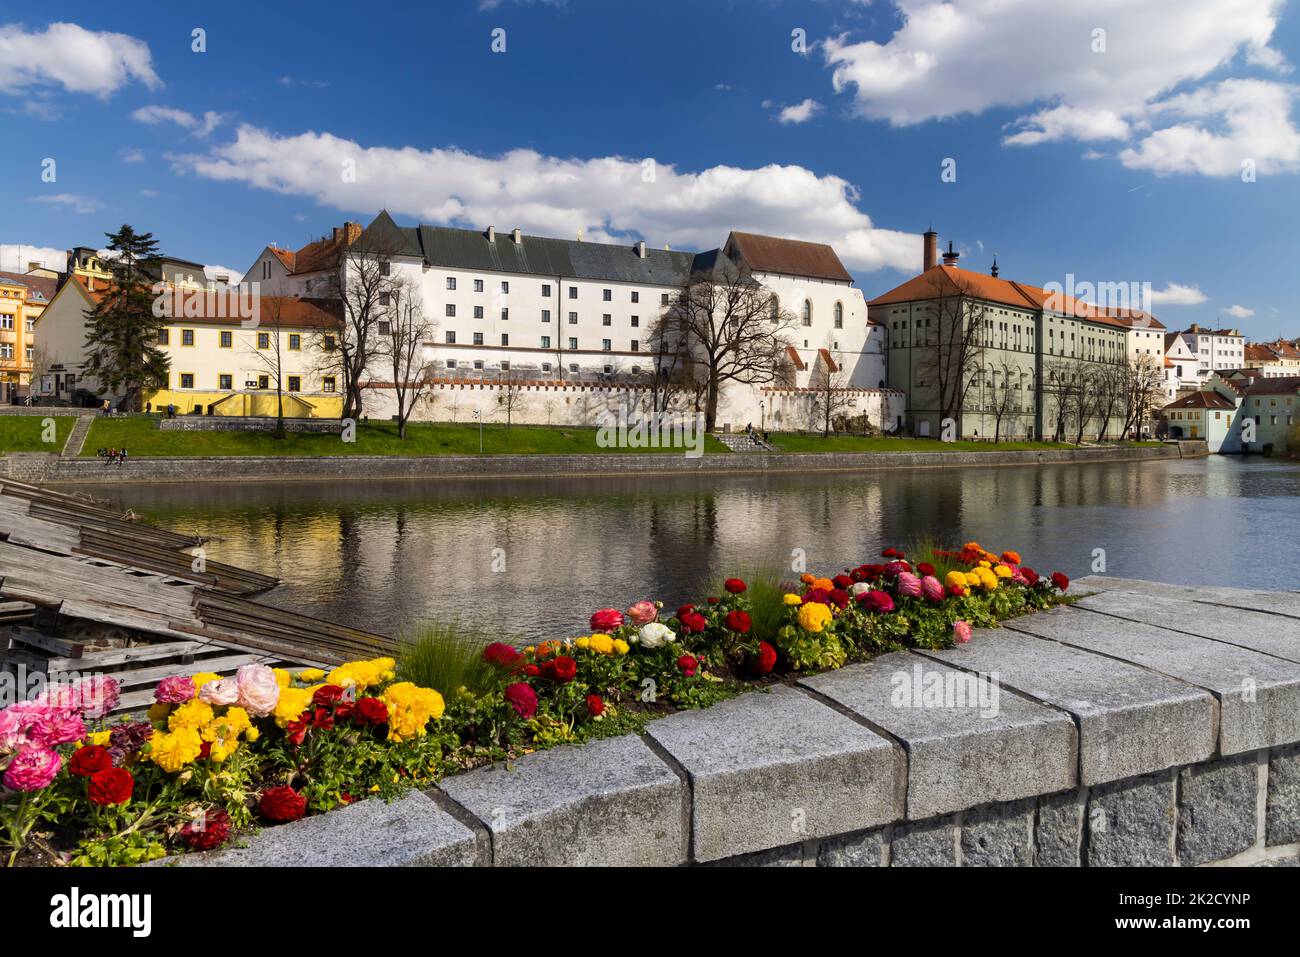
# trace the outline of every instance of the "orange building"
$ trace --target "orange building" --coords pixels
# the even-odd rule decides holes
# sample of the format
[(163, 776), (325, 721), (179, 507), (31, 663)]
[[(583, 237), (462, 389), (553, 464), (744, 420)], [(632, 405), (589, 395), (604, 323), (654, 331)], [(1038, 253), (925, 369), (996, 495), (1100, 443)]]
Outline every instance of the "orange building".
[(34, 369), (40, 363), (40, 354), (35, 335), (35, 323), (50, 301), (55, 281), (41, 277), (0, 271), (0, 403), (10, 403), (19, 397), (29, 395), (31, 379)]

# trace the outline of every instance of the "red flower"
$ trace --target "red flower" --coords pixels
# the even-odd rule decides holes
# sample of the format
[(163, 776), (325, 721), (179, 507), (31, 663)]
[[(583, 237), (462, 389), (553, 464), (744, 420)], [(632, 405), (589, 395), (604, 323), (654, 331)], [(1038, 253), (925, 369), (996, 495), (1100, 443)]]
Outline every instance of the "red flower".
[(511, 685), (505, 690), (504, 695), (506, 701), (522, 719), (530, 719), (535, 715), (538, 704), (538, 699), (536, 693), (528, 684), (520, 682)]
[(696, 609), (694, 604), (684, 604), (678, 608), (676, 612), (676, 616), (680, 622), (683, 618), (683, 616), (692, 612)]
[(351, 793), (343, 790), (340, 794), (340, 802), (345, 805), (353, 803), (355, 799)]
[(286, 735), (291, 744), (295, 746), (301, 745), (311, 724), (312, 711), (304, 710), (297, 719), (288, 722), (286, 726)]
[(545, 662), (541, 668), (541, 676), (558, 683), (566, 683), (572, 681), (576, 675), (576, 661), (572, 657), (561, 655)]
[(679, 618), (682, 625), (683, 629), (689, 633), (699, 633), (705, 630), (707, 623), (705, 618), (697, 612), (692, 611)]
[(205, 760), (209, 758), (211, 749), (211, 742), (205, 742), (207, 741), (201, 743), (201, 748), (199, 758), (201, 760)]
[(484, 648), (483, 657), (485, 661), (509, 673), (518, 669), (522, 660), (522, 655), (511, 645), (498, 642), (493, 642)]
[(539, 666), (535, 664), (527, 664), (523, 670), (526, 675), (531, 677), (535, 677), (539, 676), (541, 672)]
[(259, 809), (263, 816), (272, 822), (284, 823), (298, 820), (304, 816), (308, 799), (288, 785), (270, 788), (264, 792), (259, 803)]
[(777, 653), (774, 647), (765, 641), (761, 641), (753, 663), (753, 670), (760, 675), (768, 675), (773, 669), (777, 660)]
[(933, 576), (936, 574), (936, 570), (934, 566), (927, 562), (922, 562), (917, 564), (917, 573), (922, 576)]
[(335, 708), (333, 714), (336, 721), (346, 720), (354, 711), (356, 706), (354, 702), (345, 700), (339, 703)]
[(211, 850), (221, 846), (227, 841), (230, 835), (231, 825), (229, 814), (222, 808), (214, 808), (203, 812), (197, 817), (186, 823), (179, 831), (178, 836), (180, 840), (194, 850), (202, 851)]
[(841, 574), (834, 577), (832, 581), (837, 588), (842, 589), (847, 589), (854, 581), (848, 574)]
[(902, 553), (894, 547), (888, 547), (881, 551), (881, 557), (893, 559), (902, 557)]
[(331, 730), (334, 726), (334, 720), (333, 716), (327, 708), (317, 707), (312, 718), (312, 727), (324, 730)]
[(591, 717), (598, 717), (604, 713), (605, 708), (605, 704), (600, 695), (594, 694), (589, 694), (585, 700), (588, 711)]
[(851, 597), (849, 593), (842, 588), (835, 588), (828, 594), (828, 601), (834, 604), (841, 610), (846, 608)]
[(732, 611), (727, 615), (726, 622), (727, 628), (740, 634), (747, 634), (750, 630), (752, 623), (751, 617), (747, 612), (738, 609)]
[(688, 677), (693, 677), (697, 672), (699, 664), (699, 660), (695, 657), (688, 654), (683, 654), (677, 661), (677, 665), (682, 672)]
[(900, 559), (888, 563), (883, 569), (884, 573), (890, 577), (896, 577), (903, 572), (911, 572), (912, 570), (909, 563)]
[(830, 592), (824, 589), (816, 588), (807, 591), (803, 597), (803, 603), (817, 603), (828, 604), (830, 599)]
[(76, 775), (89, 777), (112, 766), (112, 759), (107, 749), (101, 746), (91, 746), (81, 747), (72, 754), (69, 763), (69, 770)]
[(326, 708), (342, 699), (344, 695), (344, 689), (339, 685), (326, 684), (316, 690), (313, 696), (313, 704), (318, 707)]
[(895, 610), (895, 605), (891, 596), (882, 590), (874, 589), (859, 595), (858, 600), (869, 612), (885, 614)]
[(109, 767), (94, 774), (90, 779), (88, 787), (88, 798), (92, 803), (103, 806), (125, 804), (131, 799), (134, 782), (131, 772), (123, 768)]
[(387, 705), (382, 700), (372, 697), (364, 697), (357, 701), (355, 710), (358, 721), (374, 725), (386, 724), (389, 718)]
[(962, 597), (966, 595), (967, 591), (966, 587), (961, 585), (949, 585), (947, 591), (954, 597)]
[(718, 604), (720, 599), (715, 596), (709, 596), (706, 600), (708, 604), (713, 605)]
[(732, 594), (741, 594), (747, 590), (747, 586), (745, 582), (738, 578), (729, 578), (724, 583), (724, 587), (726, 591)]
[(592, 631), (597, 632), (608, 633), (624, 625), (624, 614), (620, 611), (611, 607), (599, 610), (592, 614), (589, 624)]
[(1058, 571), (1053, 573), (1050, 577), (1052, 582), (1060, 591), (1064, 592), (1068, 590), (1070, 584), (1070, 580), (1065, 574)]

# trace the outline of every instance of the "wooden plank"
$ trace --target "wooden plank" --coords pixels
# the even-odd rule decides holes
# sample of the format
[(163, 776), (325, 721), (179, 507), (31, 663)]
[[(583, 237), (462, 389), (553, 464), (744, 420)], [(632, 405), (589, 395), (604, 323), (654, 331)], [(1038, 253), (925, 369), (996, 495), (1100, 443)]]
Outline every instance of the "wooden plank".
[(155, 661), (171, 657), (193, 656), (213, 648), (210, 644), (193, 641), (173, 641), (127, 647), (83, 654), (80, 658), (49, 658), (51, 670), (89, 670), (106, 668), (144, 661)]
[(12, 640), (49, 653), (53, 655), (71, 659), (81, 659), (84, 652), (84, 644), (46, 635), (30, 628), (22, 627), (15, 627), (10, 630)]

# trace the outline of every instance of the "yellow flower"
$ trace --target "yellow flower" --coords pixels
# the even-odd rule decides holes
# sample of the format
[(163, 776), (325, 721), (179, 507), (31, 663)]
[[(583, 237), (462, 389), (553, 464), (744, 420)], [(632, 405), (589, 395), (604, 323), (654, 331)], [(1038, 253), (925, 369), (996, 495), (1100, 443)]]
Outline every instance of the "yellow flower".
[(615, 640), (608, 635), (604, 634), (593, 634), (589, 640), (589, 646), (591, 650), (603, 655), (609, 655), (613, 653), (615, 649)]
[(202, 741), (197, 730), (189, 727), (171, 733), (157, 732), (151, 737), (149, 755), (151, 760), (165, 771), (174, 773), (198, 758), (202, 750)]
[(801, 605), (803, 601), (802, 597), (796, 594), (790, 593), (786, 593), (783, 597), (784, 605), (791, 606)]
[(965, 574), (966, 582), (968, 586), (977, 587), (981, 585), (982, 581), (981, 576), (974, 571)]
[(818, 602), (810, 602), (801, 606), (798, 613), (798, 624), (805, 630), (810, 632), (819, 633), (832, 620), (832, 613), (827, 606)]
[(978, 563), (978, 567), (987, 569), (991, 567), (991, 563), (986, 560), (982, 560)]
[(292, 681), (292, 674), (285, 669), (279, 668), (274, 668), (273, 673), (279, 686), (282, 688), (288, 687)]
[(214, 744), (210, 750), (209, 755), (210, 759), (215, 763), (223, 763), (229, 755), (230, 751), (227, 747), (220, 744)]
[(111, 731), (106, 730), (89, 733), (87, 741), (90, 745), (99, 746), (107, 746), (110, 742)]
[(1011, 578), (1013, 573), (1010, 567), (1004, 564), (999, 564), (992, 569), (998, 578)]
[(211, 681), (219, 680), (222, 676), (215, 673), (201, 673), (193, 675), (191, 679), (194, 684), (196, 694), (205, 684)]
[(212, 707), (205, 702), (194, 698), (180, 706), (168, 717), (168, 729), (173, 732), (188, 729), (196, 731), (212, 721), (214, 714)]
[(314, 695), (314, 689), (308, 688), (291, 688), (282, 688), (274, 713), (275, 722), (282, 728), (286, 727), (289, 722), (296, 720), (303, 711), (308, 708)]
[(428, 721), (440, 718), (445, 711), (445, 703), (440, 693), (432, 689), (422, 688), (410, 682), (399, 682), (388, 687), (381, 697), (389, 709), (389, 741), (398, 741), (425, 735)]
[(363, 661), (348, 662), (331, 671), (326, 679), (328, 683), (345, 687), (353, 684), (359, 692), (393, 678), (395, 663), (394, 659), (386, 657)]
[(953, 570), (949, 572), (945, 577), (945, 583), (949, 588), (960, 587), (964, 588), (968, 583), (966, 574), (960, 571)]
[(623, 638), (618, 638), (613, 640), (613, 648), (614, 652), (621, 656), (626, 655), (630, 652), (630, 645)]
[(574, 642), (575, 646), (581, 649), (587, 649), (591, 643), (591, 638), (584, 636), (582, 637), (578, 637)]
[(147, 712), (147, 716), (150, 721), (154, 723), (158, 723), (164, 721), (171, 712), (172, 705), (161, 702), (156, 702), (149, 707)]
[(986, 590), (992, 591), (998, 587), (998, 580), (996, 575), (987, 568), (981, 567), (977, 569), (977, 573), (979, 580), (979, 584)]
[(297, 677), (300, 681), (307, 682), (315, 682), (325, 678), (326, 674), (322, 669), (316, 668), (307, 668), (297, 673)]

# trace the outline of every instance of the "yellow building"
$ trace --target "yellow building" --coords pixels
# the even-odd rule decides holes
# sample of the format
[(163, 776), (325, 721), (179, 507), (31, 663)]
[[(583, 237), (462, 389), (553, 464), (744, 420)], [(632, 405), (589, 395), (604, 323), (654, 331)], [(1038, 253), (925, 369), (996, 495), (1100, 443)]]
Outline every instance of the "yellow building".
[[(338, 418), (342, 410), (342, 381), (324, 352), (334, 348), (340, 323), (336, 304), (321, 300), (280, 297), (253, 298), (247, 290), (220, 287), (210, 290), (167, 287), (156, 307), (165, 320), (158, 343), (170, 362), (168, 386), (144, 396), (154, 412), (174, 406), (177, 414), (275, 416), (279, 381), (286, 417)], [(101, 386), (85, 370), (88, 314), (107, 293), (108, 284), (75, 276), (62, 287), (37, 324), (38, 334), (48, 351), (49, 387), (45, 394), (69, 399), (77, 388), (104, 396)]]
[(28, 394), (33, 370), (40, 360), (34, 330), (36, 322), (48, 304), (54, 284), (51, 280), (8, 272), (0, 272), (0, 403), (8, 403)]

